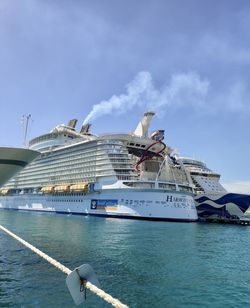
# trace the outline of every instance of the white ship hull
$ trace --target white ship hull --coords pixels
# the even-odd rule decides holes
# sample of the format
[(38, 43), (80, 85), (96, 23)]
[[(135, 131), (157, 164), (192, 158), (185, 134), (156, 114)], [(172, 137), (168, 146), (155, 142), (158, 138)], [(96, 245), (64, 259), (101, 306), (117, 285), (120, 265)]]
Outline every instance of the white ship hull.
[(167, 192), (158, 190), (120, 189), (113, 190), (107, 189), (99, 192), (95, 192), (86, 194), (82, 193), (62, 194), (29, 194), (4, 196), (0, 197), (0, 209), (7, 209), (33, 211), (55, 212), (60, 213), (89, 215), (100, 216), (118, 217), (144, 219), (157, 220), (184, 221), (197, 221), (197, 213), (193, 197), (190, 195), (179, 192)]

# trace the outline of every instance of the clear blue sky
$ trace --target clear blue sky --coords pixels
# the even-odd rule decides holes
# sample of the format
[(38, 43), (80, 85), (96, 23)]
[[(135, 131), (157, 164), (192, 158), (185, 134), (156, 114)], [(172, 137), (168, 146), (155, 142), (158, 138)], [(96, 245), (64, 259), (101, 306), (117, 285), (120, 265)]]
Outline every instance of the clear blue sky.
[(210, 0), (146, 0), (128, 1), (114, 0), (85, 1), (43, 0), (0, 0), (0, 102), (1, 106), (0, 141), (1, 146), (21, 146), (23, 142), (23, 133), (21, 125), (22, 114), (31, 114), (33, 119), (29, 132), (31, 138), (50, 130), (59, 123), (67, 123), (69, 119), (76, 117), (81, 124), (96, 104), (94, 115), (91, 119), (93, 132), (97, 134), (107, 132), (126, 132), (133, 131), (145, 110), (155, 110), (157, 114), (151, 127), (166, 129), (166, 142), (181, 154), (204, 160), (210, 168), (222, 174), (222, 182), (248, 184), (250, 180), (250, 144), (249, 140), (250, 120), (250, 2), (242, 0)]

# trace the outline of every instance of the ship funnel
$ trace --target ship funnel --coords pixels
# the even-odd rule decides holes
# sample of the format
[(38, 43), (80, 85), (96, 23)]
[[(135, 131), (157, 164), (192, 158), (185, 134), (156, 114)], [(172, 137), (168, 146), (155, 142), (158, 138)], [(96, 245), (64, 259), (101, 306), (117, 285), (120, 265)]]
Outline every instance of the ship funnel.
[(76, 126), (78, 120), (77, 119), (74, 119), (70, 120), (67, 126), (72, 129), (74, 130)]
[(142, 137), (148, 137), (148, 129), (153, 116), (156, 114), (153, 112), (146, 112), (144, 115), (144, 116), (140, 122), (139, 123), (137, 127), (134, 132), (135, 135)]
[(89, 129), (90, 131), (91, 124), (87, 123), (88, 124), (82, 125), (80, 132), (80, 134), (87, 135), (85, 134), (89, 134)]

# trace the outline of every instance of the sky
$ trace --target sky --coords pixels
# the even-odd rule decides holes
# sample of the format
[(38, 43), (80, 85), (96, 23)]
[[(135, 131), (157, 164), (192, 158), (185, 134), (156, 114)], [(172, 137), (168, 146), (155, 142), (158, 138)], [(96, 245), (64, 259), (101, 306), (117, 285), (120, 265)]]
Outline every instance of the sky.
[(109, 0), (0, 0), (0, 146), (24, 146), (24, 126), (22, 116), (31, 114), (28, 132), (29, 139), (48, 132), (58, 124), (65, 123), (74, 118), (79, 120), (77, 130), (85, 122), (92, 122), (92, 133), (99, 134), (111, 132), (132, 132), (145, 111), (155, 111), (156, 115), (152, 122), (151, 130), (165, 129), (165, 142), (183, 156), (188, 156), (202, 160), (213, 170), (221, 174), (221, 182), (231, 191), (250, 192), (250, 144), (249, 140), (250, 120), (250, 2), (246, 0), (139, 0), (135, 1)]

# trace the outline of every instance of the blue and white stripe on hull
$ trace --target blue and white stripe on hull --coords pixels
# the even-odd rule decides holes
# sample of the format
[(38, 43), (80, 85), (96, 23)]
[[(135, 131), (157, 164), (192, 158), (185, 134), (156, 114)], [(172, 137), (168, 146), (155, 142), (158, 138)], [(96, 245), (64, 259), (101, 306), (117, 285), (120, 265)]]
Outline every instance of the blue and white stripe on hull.
[(239, 194), (233, 193), (227, 193), (223, 194), (214, 194), (216, 195), (209, 194), (195, 197), (197, 211), (199, 218), (206, 219), (222, 219), (234, 220), (241, 219), (246, 216), (247, 213), (250, 208), (250, 195)]

